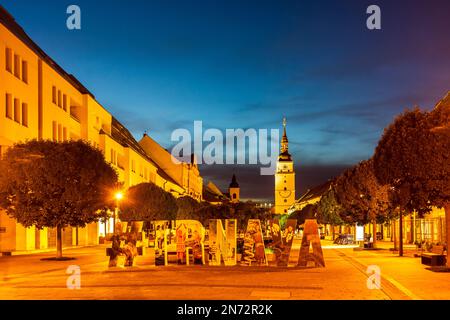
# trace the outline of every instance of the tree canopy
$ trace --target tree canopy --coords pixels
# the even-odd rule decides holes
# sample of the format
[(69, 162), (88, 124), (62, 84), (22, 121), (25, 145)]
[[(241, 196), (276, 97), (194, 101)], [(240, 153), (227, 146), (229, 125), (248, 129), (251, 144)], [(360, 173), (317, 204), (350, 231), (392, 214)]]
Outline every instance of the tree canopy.
[[(374, 160), (375, 174), (380, 183), (392, 185), (393, 203), (399, 207), (401, 211), (411, 212), (415, 211), (421, 215), (430, 212), (433, 206), (445, 208), (446, 222), (447, 248), (450, 241), (450, 132), (449, 128), (450, 120), (450, 108), (448, 105), (437, 108), (431, 112), (423, 112), (418, 109), (407, 111), (398, 117), (385, 131), (375, 151)], [(450, 259), (449, 250), (447, 250), (447, 266), (450, 267)]]
[(436, 110), (431, 113), (422, 112), (418, 109), (406, 112), (399, 116), (385, 131), (376, 149), (374, 157), (374, 166), (377, 179), (383, 184), (388, 184), (392, 186), (393, 202), (407, 212), (417, 211), (420, 215), (429, 212), (433, 206), (443, 207), (450, 202), (450, 135), (444, 130), (437, 130), (445, 127), (449, 112), (445, 110)]
[[(82, 227), (89, 223), (96, 221), (105, 214), (113, 189), (117, 182), (117, 173), (105, 160), (101, 151), (82, 141), (73, 141), (60, 143), (33, 140), (26, 143), (19, 143), (8, 149), (0, 163), (0, 204), (10, 216), (26, 227), (35, 226), (39, 228), (47, 227), (60, 229), (67, 226)], [(62, 254), (58, 251), (58, 255)]]
[(380, 184), (375, 176), (373, 164), (373, 160), (363, 161), (356, 166), (346, 171), (336, 179), (335, 186), (335, 195), (340, 206), (339, 212), (343, 220), (350, 223), (355, 223), (364, 224), (375, 221), (382, 222), (388, 218), (392, 211), (389, 193), (389, 186)]
[(172, 220), (176, 218), (177, 212), (177, 204), (175, 198), (171, 193), (166, 191), (152, 183), (142, 183), (129, 188), (123, 200), (120, 205), (120, 219), (127, 221), (143, 221), (148, 222), (154, 220)]

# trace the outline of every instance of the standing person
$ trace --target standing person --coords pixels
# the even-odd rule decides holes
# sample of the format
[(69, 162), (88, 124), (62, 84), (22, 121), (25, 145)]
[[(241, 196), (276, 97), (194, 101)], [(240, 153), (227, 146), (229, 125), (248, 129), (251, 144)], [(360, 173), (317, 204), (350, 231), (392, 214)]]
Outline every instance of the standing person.
[(162, 249), (162, 244), (164, 240), (164, 231), (160, 225), (158, 225), (156, 231), (155, 239), (156, 241), (158, 252), (161, 253)]
[(186, 247), (185, 243), (186, 239), (186, 228), (184, 224), (182, 224), (177, 228), (176, 233), (176, 242), (177, 254), (178, 264), (184, 264)]

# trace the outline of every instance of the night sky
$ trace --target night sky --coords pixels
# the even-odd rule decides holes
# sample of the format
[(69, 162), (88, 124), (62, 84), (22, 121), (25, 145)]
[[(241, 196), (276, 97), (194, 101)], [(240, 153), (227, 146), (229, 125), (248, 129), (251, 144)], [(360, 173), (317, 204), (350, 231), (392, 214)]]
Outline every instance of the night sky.
[[(450, 90), (450, 1), (391, 1), (365, 0), (343, 1), (154, 1), (95, 1), (16, 0), (1, 2), (39, 45), (68, 72), (74, 74), (112, 114), (128, 127), (139, 141), (144, 131), (169, 150), (173, 144), (170, 140), (171, 132), (177, 128), (193, 129), (193, 120), (202, 120), (205, 128), (281, 128), (282, 116), (287, 117), (291, 153), (295, 159), (297, 178), (297, 196), (308, 189), (340, 173), (346, 168), (371, 156), (384, 127), (390, 123), (395, 115), (416, 105), (428, 110)], [(242, 198), (272, 199), (273, 195), (273, 176), (259, 176), (259, 167), (222, 165), (199, 167), (206, 180), (211, 179), (224, 189), (234, 173), (238, 176)], [(80, 5), (82, 12), (82, 31), (71, 31), (66, 28), (66, 7), (71, 4)], [(382, 15), (382, 30), (371, 31), (366, 28), (366, 8), (371, 4), (380, 5)]]

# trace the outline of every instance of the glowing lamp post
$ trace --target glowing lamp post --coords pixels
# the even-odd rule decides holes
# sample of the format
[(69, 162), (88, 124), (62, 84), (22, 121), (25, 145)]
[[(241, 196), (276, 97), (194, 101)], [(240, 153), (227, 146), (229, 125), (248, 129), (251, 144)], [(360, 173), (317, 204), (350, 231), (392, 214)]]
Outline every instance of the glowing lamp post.
[(123, 198), (123, 193), (119, 191), (115, 194), (116, 206), (113, 218), (113, 232), (115, 235), (116, 231), (116, 218), (118, 217), (119, 205), (120, 202)]

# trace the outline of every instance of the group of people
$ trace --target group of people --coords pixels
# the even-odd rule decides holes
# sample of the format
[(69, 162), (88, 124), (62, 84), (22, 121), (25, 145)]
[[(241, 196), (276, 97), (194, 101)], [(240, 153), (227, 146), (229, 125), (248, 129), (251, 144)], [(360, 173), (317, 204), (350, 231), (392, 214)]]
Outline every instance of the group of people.
[[(117, 266), (118, 258), (119, 256), (124, 255), (125, 257), (125, 261), (124, 266), (133, 266), (134, 259), (138, 254), (136, 244), (137, 240), (133, 232), (125, 235), (116, 234), (112, 236), (112, 246), (110, 256), (109, 267), (113, 267)], [(124, 243), (124, 245), (121, 244)]]

